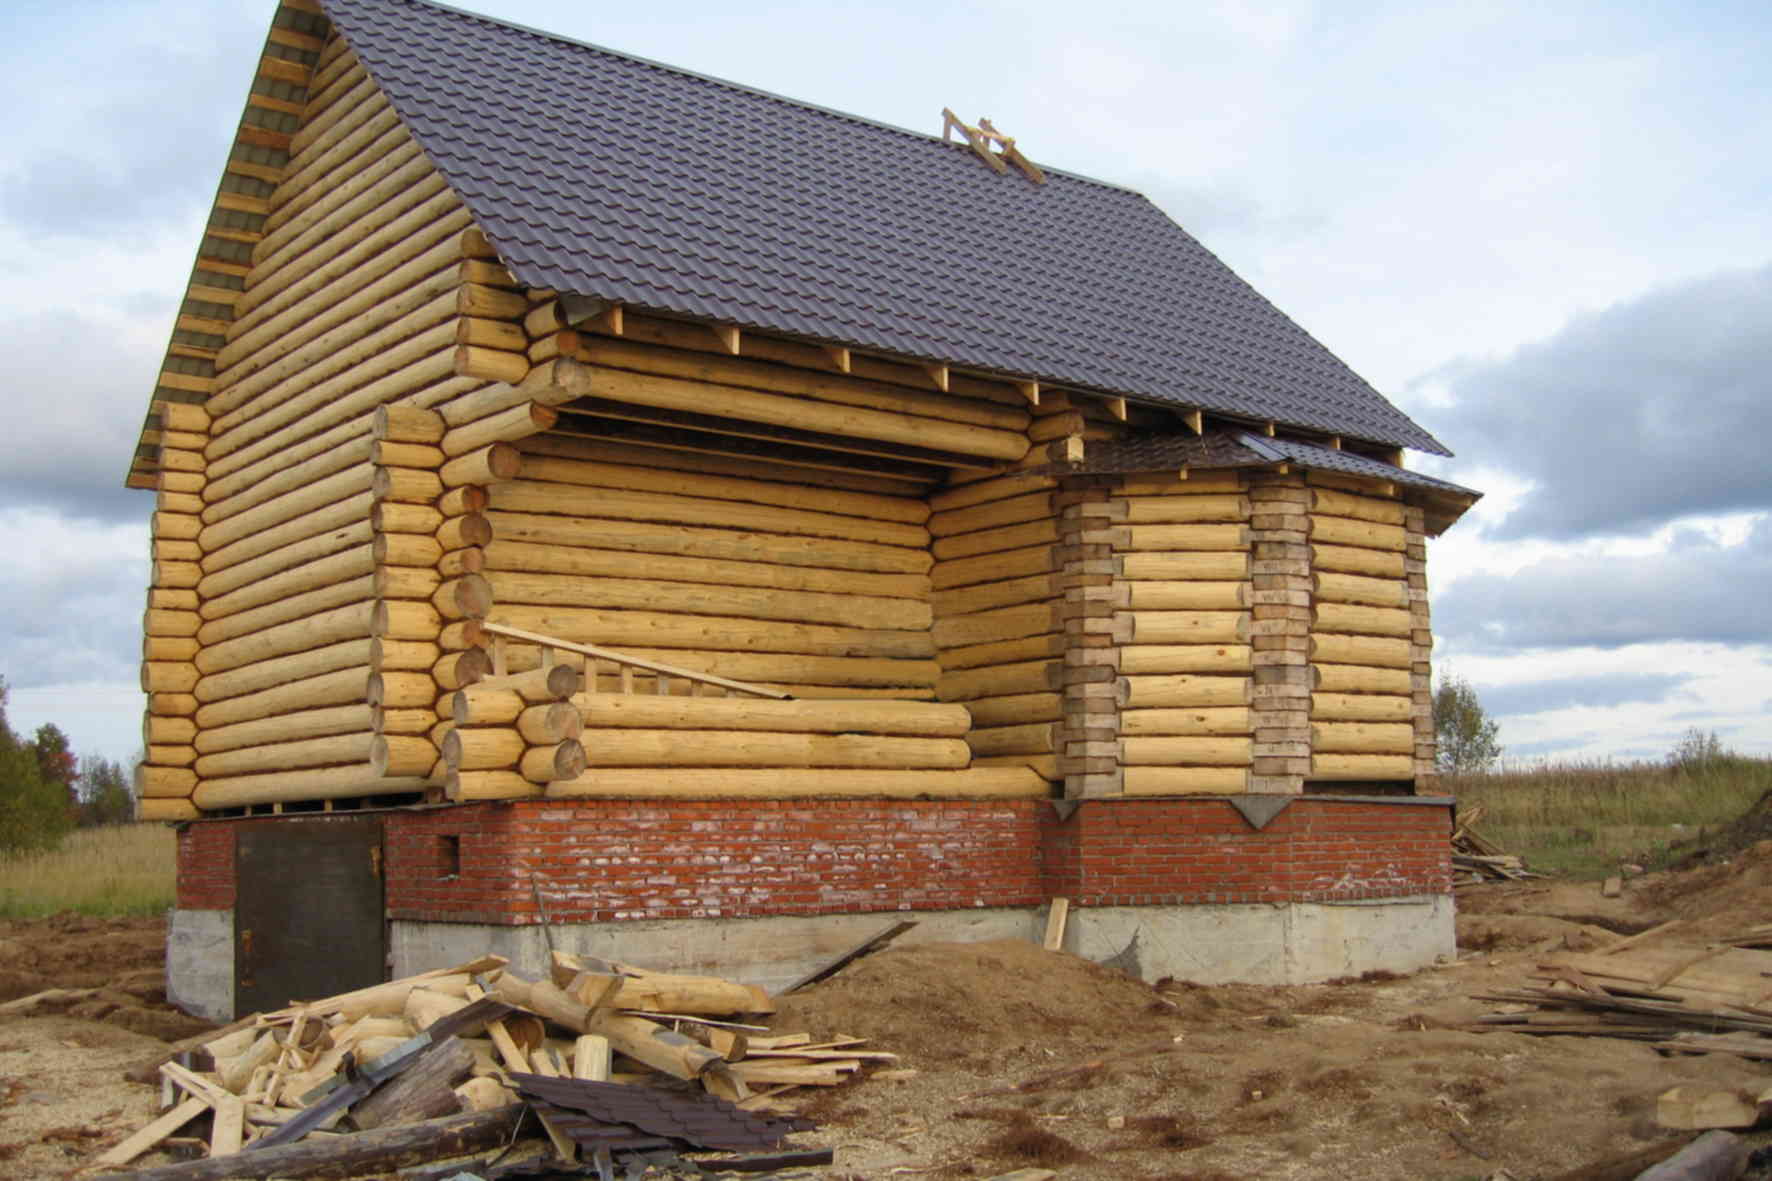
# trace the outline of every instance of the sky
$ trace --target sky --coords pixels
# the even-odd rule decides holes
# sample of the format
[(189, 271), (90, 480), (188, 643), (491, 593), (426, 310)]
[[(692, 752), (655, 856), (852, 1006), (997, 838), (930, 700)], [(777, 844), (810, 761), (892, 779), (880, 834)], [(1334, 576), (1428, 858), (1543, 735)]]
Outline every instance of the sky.
[[(1083, 19), (1069, 1), (594, 4), (549, 0), (467, 0), (472, 10), (916, 130), (939, 133), (942, 107), (990, 119), (1036, 161), (1140, 190), (1457, 453), (1450, 461), (1411, 454), (1411, 465), (1488, 493), (1429, 553), (1438, 669), (1467, 679), (1495, 719), (1509, 761), (1661, 758), (1693, 727), (1744, 753), (1772, 755), (1772, 208), (1772, 9), (1760, 2), (1638, 2), (1096, 3)], [(15, 730), (55, 721), (79, 751), (127, 761), (140, 745), (139, 638), (152, 493), (123, 490), (122, 478), (274, 4), (269, 0), (17, 0), (8, 6), (0, 98), (13, 113), (0, 138), (0, 532), (0, 665)]]

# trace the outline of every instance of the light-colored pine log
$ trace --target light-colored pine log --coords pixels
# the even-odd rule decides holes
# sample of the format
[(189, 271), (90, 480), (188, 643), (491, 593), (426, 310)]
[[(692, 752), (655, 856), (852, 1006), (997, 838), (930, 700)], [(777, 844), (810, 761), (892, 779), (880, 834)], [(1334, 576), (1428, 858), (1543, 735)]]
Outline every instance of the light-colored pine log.
[(1126, 606), (1135, 611), (1233, 611), (1247, 607), (1250, 601), (1251, 585), (1241, 581), (1203, 582), (1163, 582), (1133, 581), (1126, 583)]
[(147, 711), (155, 716), (175, 716), (182, 717), (195, 715), (199, 705), (198, 698), (193, 694), (171, 693), (152, 693), (147, 695)]
[(1405, 574), (1403, 553), (1382, 551), (1351, 546), (1312, 544), (1311, 549), (1313, 569), (1321, 571), (1332, 571), (1400, 581)]
[(361, 733), (370, 730), (372, 722), (370, 707), (361, 703), (301, 710), (286, 714), (203, 729), (195, 738), (195, 749), (204, 754), (214, 754), (253, 746), (277, 744), (341, 734)]
[(596, 693), (581, 695), (575, 699), (588, 735), (586, 741), (594, 746), (608, 729), (634, 729), (722, 731), (766, 731), (833, 734), (856, 733), (937, 738), (963, 738), (972, 723), (964, 707), (911, 701), (776, 701), (753, 698), (690, 698)]
[[(404, 599), (429, 599), (438, 592), (443, 580), (436, 570), (412, 566), (387, 565), (377, 569), (372, 579), (372, 584), (375, 596), (379, 598)], [(410, 535), (386, 535), (391, 536), (414, 536)]]
[(206, 646), (195, 661), (197, 669), (207, 675), (337, 642), (369, 637), (373, 603), (367, 599)]
[(495, 535), (492, 520), (488, 515), (471, 514), (463, 517), (453, 517), (443, 521), (435, 530), (436, 540), (444, 551), (483, 547), (490, 543)]
[(379, 671), (419, 671), (431, 669), (442, 654), (440, 646), (426, 641), (400, 640), (377, 636), (371, 643), (370, 664)]
[(1311, 490), (1311, 511), (1316, 514), (1351, 518), (1393, 526), (1403, 526), (1405, 510), (1400, 502), (1321, 488)]
[[(359, 494), (314, 510), (242, 538), (218, 550), (205, 553), (201, 562), (206, 575), (216, 574), (271, 552), (345, 529), (365, 519), (370, 513), (373, 498), (366, 490)], [(320, 552), (330, 552), (323, 543), (316, 543), (311, 549)]]
[(155, 745), (147, 747), (144, 753), (144, 762), (166, 766), (192, 766), (199, 755), (194, 746), (187, 744)]
[(942, 563), (1024, 549), (1030, 547), (1056, 544), (1059, 537), (1058, 522), (1054, 519), (1043, 519), (1016, 525), (936, 539), (930, 546), (935, 558)]
[(1051, 754), (1058, 750), (1060, 727), (1057, 723), (1032, 723), (976, 729), (965, 737), (973, 756), (982, 757)]
[(1409, 755), (1375, 754), (1326, 754), (1313, 756), (1311, 777), (1320, 780), (1414, 780), (1414, 759)]
[(429, 785), (424, 778), (384, 779), (375, 777), (366, 761), (362, 765), (317, 768), (202, 780), (191, 796), (198, 807), (207, 811), (265, 803), (423, 792)]
[(974, 756), (972, 768), (1011, 767), (1022, 767), (1030, 770), (1043, 779), (1056, 781), (1064, 778), (1059, 769), (1059, 756), (1052, 754), (1022, 754), (997, 756)]
[(1184, 795), (1198, 794), (1213, 795), (1242, 795), (1249, 791), (1249, 771), (1241, 767), (1213, 767), (1133, 766), (1122, 770), (1122, 791), (1129, 796)]
[(195, 637), (171, 637), (143, 636), (142, 661), (153, 663), (190, 663), (202, 646)]
[(147, 693), (167, 693), (182, 694), (192, 692), (202, 675), (194, 664), (182, 662), (143, 662), (140, 672), (140, 688)]
[(558, 410), (532, 401), (516, 405), (507, 410), (448, 430), (441, 441), (442, 450), (451, 458), (465, 455), (496, 443), (510, 443), (553, 428), (558, 419)]
[(196, 637), (206, 646), (215, 646), (306, 617), (324, 618), (333, 609), (373, 598), (377, 594), (374, 575), (366, 575), (297, 594), (206, 622)]
[(396, 501), (431, 506), (443, 491), (442, 481), (436, 472), (394, 467), (381, 467), (374, 470), (371, 486), (372, 493), (377, 501)]
[(518, 731), (531, 746), (543, 746), (578, 739), (585, 729), (580, 705), (564, 702), (555, 702), (550, 704), (526, 706), (516, 720)]
[[(473, 345), (458, 345), (455, 354), (455, 371), (458, 375), (475, 377), (489, 382), (513, 384), (519, 383), (527, 376), (530, 366), (528, 358), (521, 352), (513, 352)], [(464, 286), (463, 291), (472, 289)]]
[(480, 574), (469, 574), (442, 582), (430, 598), (430, 602), (443, 619), (454, 620), (470, 618), (483, 619), (494, 602), (493, 584)]
[(1225, 737), (1128, 737), (1121, 740), (1121, 762), (1128, 766), (1248, 766), (1252, 762), (1253, 740), (1249, 738)]
[(1409, 637), (1415, 625), (1408, 609), (1378, 607), (1353, 604), (1319, 603), (1313, 611), (1312, 629), (1326, 632)]
[(155, 586), (148, 591), (147, 602), (147, 609), (196, 611), (200, 604), (199, 597), (193, 589)]
[(280, 448), (227, 476), (206, 480), (201, 494), (206, 501), (205, 522), (223, 519), (231, 513), (258, 504), (330, 474), (372, 460), (374, 442), (367, 433), (370, 421), (367, 415), (357, 415), (316, 434), (303, 432), (299, 423), (282, 429), (274, 437)]
[(364, 763), (368, 761), (374, 736), (368, 729), (365, 715), (365, 728), (360, 732), (331, 735), (319, 738), (245, 747), (202, 756), (196, 763), (197, 774), (204, 780), (288, 769)]
[(1135, 552), (1172, 551), (1190, 553), (1205, 551), (1242, 552), (1249, 547), (1249, 531), (1247, 526), (1238, 524), (1193, 524), (1189, 525), (1136, 525), (1123, 527), (1124, 545), (1116, 547)]
[(1407, 722), (1396, 724), (1357, 722), (1313, 722), (1311, 726), (1313, 752), (1317, 754), (1412, 754), (1414, 747), (1414, 728)]
[(1037, 660), (1017, 664), (944, 672), (936, 683), (938, 699), (945, 702), (963, 702), (986, 697), (1015, 696), (1056, 690), (1063, 685), (1062, 665), (1056, 660)]
[(1176, 582), (1209, 581), (1244, 581), (1250, 577), (1250, 559), (1246, 552), (1210, 552), (1206, 553), (1128, 553), (1119, 559), (1122, 578), (1135, 581)]
[(516, 722), (526, 709), (533, 708), (547, 710), (560, 702), (550, 701), (529, 707), (522, 694), (514, 690), (481, 683), (469, 686), (451, 695), (451, 717), (456, 727), (506, 727)]
[(528, 302), (521, 294), (475, 283), (461, 283), (457, 311), (462, 315), (513, 321), (521, 321), (529, 310)]
[[(548, 574), (498, 570), (490, 576), (490, 595), (503, 605), (616, 608), (818, 624), (846, 624), (864, 620), (879, 628), (927, 631), (933, 622), (929, 604), (908, 598), (886, 598), (849, 594), (832, 594), (730, 584), (666, 582), (616, 577), (586, 578), (576, 574)], [(503, 558), (509, 550), (497, 541), (486, 552)]]
[(929, 553), (900, 546), (814, 537), (803, 537), (667, 524), (501, 512), (488, 512), (492, 530), (500, 540), (690, 557), (774, 563), (784, 565), (899, 574), (925, 574), (932, 564)]
[(367, 626), (373, 636), (390, 639), (426, 641), (435, 636), (441, 630), (441, 619), (435, 607), (429, 603), (397, 600), (383, 600), (375, 602)]
[(788, 623), (708, 615), (683, 615), (638, 611), (606, 611), (586, 608), (536, 607), (500, 602), (489, 615), (490, 621), (530, 632), (620, 649), (638, 646), (727, 651), (780, 652), (813, 655), (927, 659), (934, 653), (928, 632)]
[[(871, 596), (888, 599), (927, 600), (930, 580), (924, 575), (857, 572), (772, 564), (766, 560), (740, 561), (649, 554), (510, 541), (499, 538), (483, 549), (484, 565), (493, 581), (496, 595), (504, 600), (523, 600), (524, 594), (511, 579), (511, 574), (570, 576), (574, 584), (611, 579), (652, 580), (656, 583), (703, 583), (726, 588), (744, 587), (787, 592), (809, 592), (839, 596)], [(923, 627), (928, 627), (928, 607), (915, 603)]]
[(726, 769), (654, 769), (618, 770), (594, 768), (573, 780), (549, 784), (546, 794), (553, 799), (592, 796), (675, 798), (798, 798), (825, 796), (897, 798), (1043, 798), (1049, 791), (1048, 781), (1028, 767), (994, 766), (951, 770), (848, 770), (839, 776), (822, 769), (773, 768), (764, 770)]
[(1036, 492), (1031, 494), (987, 502), (933, 514), (928, 521), (930, 533), (935, 537), (948, 537), (981, 530), (1006, 528), (1010, 526), (1057, 517), (1053, 494), (1049, 492)]
[(486, 684), (467, 691), (473, 694), (483, 692), (506, 691), (515, 693), (525, 704), (544, 704), (571, 698), (585, 687), (585, 679), (574, 654), (563, 654), (559, 662), (548, 667), (536, 667), (488, 680)]
[[(199, 563), (167, 560), (152, 562), (151, 581), (156, 589), (174, 590), (195, 588), (202, 579), (202, 569)], [(195, 603), (189, 603), (189, 609), (195, 609)]]
[(543, 746), (532, 746), (524, 752), (519, 763), (519, 772), (530, 782), (540, 784), (573, 779), (587, 769), (586, 749), (578, 740), (574, 739)]
[[(951, 649), (974, 645), (989, 644), (1062, 630), (1063, 622), (1061, 609), (1057, 603), (1046, 602), (1004, 608), (964, 615), (942, 618), (934, 623), (931, 634), (938, 649)], [(944, 665), (953, 666), (944, 660)]]
[(197, 542), (156, 539), (150, 542), (150, 559), (156, 562), (173, 561), (195, 562), (203, 556), (203, 549)]
[(142, 732), (143, 746), (192, 744), (198, 732), (196, 722), (190, 718), (161, 717), (144, 713)]
[(535, 380), (526, 380), (519, 385), (495, 383), (453, 399), (437, 408), (447, 428), (460, 427), (532, 403), (551, 406), (561, 403), (554, 387), (539, 380), (544, 374), (538, 373)]
[(431, 676), (419, 673), (401, 672), (378, 672), (369, 675), (366, 681), (365, 698), (369, 705), (386, 709), (419, 708), (431, 704), (435, 699), (439, 685)]
[(439, 445), (447, 431), (447, 426), (440, 413), (434, 410), (408, 405), (393, 404), (378, 406), (371, 415), (370, 434), (375, 441), (441, 449)]
[(964, 707), (970, 715), (973, 726), (980, 728), (1012, 726), (1059, 721), (1063, 716), (1064, 703), (1062, 695), (1055, 692), (1046, 692), (984, 698), (970, 701)]
[(1123, 709), (1170, 709), (1209, 708), (1247, 705), (1252, 699), (1251, 680), (1245, 676), (1156, 675), (1121, 676), (1116, 684), (1116, 700)]
[(938, 651), (938, 659), (943, 670), (950, 670), (1011, 664), (1048, 657), (1062, 657), (1069, 645), (1065, 635), (1055, 631), (1039, 635), (946, 649)]
[(521, 798), (541, 795), (542, 786), (531, 782), (514, 770), (487, 770), (477, 771), (448, 772), (445, 779), (446, 797), (453, 802)]
[(151, 536), (158, 539), (174, 539), (193, 540), (197, 538), (202, 529), (202, 522), (197, 517), (185, 514), (157, 511), (152, 516), (150, 522)]
[(195, 588), (204, 601), (217, 601), (236, 590), (255, 585), (328, 556), (371, 545), (373, 533), (369, 523), (365, 503), (363, 517), (347, 523), (292, 542), (257, 557), (204, 576)]
[(419, 469), (433, 472), (443, 464), (445, 458), (440, 448), (424, 444), (384, 441), (375, 441), (373, 445), (372, 461), (378, 466), (385, 467)]
[(515, 768), (529, 745), (514, 728), (502, 726), (452, 729), (442, 742), (441, 755), (446, 766), (453, 771), (494, 770)]
[(1165, 708), (1124, 710), (1119, 714), (1121, 735), (1129, 736), (1208, 736), (1247, 735), (1252, 733), (1252, 713), (1247, 707), (1209, 707), (1205, 708)]
[(441, 535), (441, 526), (445, 523), (441, 513), (429, 506), (386, 501), (373, 503), (369, 513), (372, 526), (378, 533), (406, 533), (438, 535), (439, 544), (446, 548), (452, 548)]
[(1054, 599), (1062, 593), (1062, 581), (1060, 575), (1049, 573), (1024, 578), (979, 584), (935, 593), (930, 598), (933, 609), (942, 619), (951, 619), (962, 615)]
[(198, 819), (202, 813), (188, 797), (176, 798), (138, 798), (135, 807), (136, 820), (143, 823), (158, 822), (176, 823)]
[(461, 317), (457, 323), (457, 340), (460, 345), (520, 354), (528, 348), (528, 338), (520, 326), (510, 322), (478, 317)]
[(472, 485), (450, 487), (438, 498), (437, 507), (446, 517), (483, 513), (488, 506), (488, 498), (484, 488)]
[(929, 570), (932, 587), (939, 591), (974, 585), (1035, 576), (1056, 571), (1060, 567), (1054, 545), (1040, 544), (1017, 550), (985, 554), (977, 557), (938, 562)]
[(350, 584), (375, 572), (374, 551), (368, 546), (360, 545), (344, 551), (327, 555), (285, 570), (272, 573), (237, 590), (203, 600), (198, 609), (204, 620), (212, 622), (224, 618), (241, 616), (253, 610), (269, 606), (274, 607), (285, 601), (326, 589)]
[(364, 700), (366, 672), (363, 666), (353, 664), (333, 671), (305, 677), (272, 687), (215, 701), (194, 709), (196, 723), (207, 733), (233, 725), (299, 713), (306, 710), (359, 704)]
[(189, 768), (152, 766), (144, 763), (135, 768), (135, 794), (142, 798), (186, 798), (191, 796), (198, 782), (196, 771)]
[(1243, 643), (1249, 639), (1249, 616), (1243, 612), (1218, 611), (1135, 611), (1119, 613), (1115, 620), (1124, 626), (1127, 642), (1134, 644), (1160, 644)]
[(426, 776), (438, 758), (437, 748), (425, 737), (379, 734), (374, 736), (370, 746), (369, 759), (371, 769), (377, 777), (409, 778)]
[(1313, 575), (1313, 596), (1320, 603), (1364, 604), (1381, 607), (1404, 608), (1408, 605), (1408, 586), (1400, 580), (1364, 577), (1350, 574), (1340, 574), (1324, 571)]
[(1309, 535), (1313, 543), (1321, 545), (1353, 546), (1362, 548), (1399, 553), (1405, 549), (1407, 541), (1406, 530), (1400, 525), (1387, 525), (1341, 517), (1314, 515), (1310, 517)]
[(1408, 696), (1314, 692), (1311, 696), (1310, 715), (1313, 721), (1382, 722), (1407, 722), (1412, 718), (1413, 700)]
[(1363, 665), (1381, 668), (1406, 669), (1412, 667), (1413, 657), (1409, 639), (1317, 633), (1310, 636), (1310, 658), (1313, 663)]
[(1247, 497), (1232, 495), (1196, 495), (1144, 496), (1128, 498), (1115, 518), (1131, 525), (1246, 522), (1252, 509)]
[(585, 752), (592, 767), (734, 767), (927, 768), (965, 768), (971, 755), (965, 742), (957, 739), (909, 738), (854, 734), (817, 734), (758, 731), (592, 729), (585, 737)]
[(1120, 648), (1119, 671), (1127, 677), (1163, 674), (1196, 673), (1226, 673), (1247, 672), (1252, 666), (1252, 651), (1247, 645), (1224, 644), (1220, 645), (1130, 645)]
[(201, 628), (202, 620), (198, 612), (149, 608), (143, 614), (143, 633), (150, 636), (194, 637)]
[(1325, 693), (1353, 693), (1384, 694), (1408, 697), (1412, 692), (1411, 672), (1408, 668), (1396, 667), (1385, 668), (1348, 664), (1313, 664), (1314, 688)]
[(438, 713), (431, 709), (390, 709), (371, 708), (372, 729), (379, 735), (428, 735), (436, 724)]
[(497, 442), (461, 454), (443, 465), (439, 472), (443, 484), (452, 489), (466, 485), (490, 485), (517, 478), (523, 470), (523, 454), (509, 443)]

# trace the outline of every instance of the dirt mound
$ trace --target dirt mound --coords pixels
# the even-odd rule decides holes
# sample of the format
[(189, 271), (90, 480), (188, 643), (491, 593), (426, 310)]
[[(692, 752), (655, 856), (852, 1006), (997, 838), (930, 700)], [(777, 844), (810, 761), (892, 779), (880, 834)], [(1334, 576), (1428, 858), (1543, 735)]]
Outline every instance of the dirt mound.
[(164, 992), (164, 921), (157, 919), (99, 919), (65, 913), (42, 921), (0, 921), (0, 1003), (64, 989), (77, 995), (46, 1000), (31, 1009), (29, 1016), (61, 1015), (110, 1025), (165, 1041), (178, 1040), (211, 1027), (209, 1023), (188, 1016), (171, 1007)]

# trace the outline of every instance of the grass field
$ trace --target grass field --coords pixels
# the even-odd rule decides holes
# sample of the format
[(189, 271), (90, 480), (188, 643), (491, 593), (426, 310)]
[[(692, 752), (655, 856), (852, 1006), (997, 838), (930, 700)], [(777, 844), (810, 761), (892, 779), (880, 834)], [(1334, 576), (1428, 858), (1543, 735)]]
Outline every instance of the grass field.
[(76, 830), (55, 851), (19, 856), (0, 855), (0, 918), (31, 918), (67, 911), (104, 916), (155, 914), (171, 906), (174, 898), (175, 838), (171, 829), (161, 824), (133, 824)]
[(1584, 877), (1606, 876), (1627, 860), (1651, 869), (1670, 861), (1742, 815), (1772, 786), (1772, 760), (1723, 755), (1689, 768), (1676, 768), (1664, 763), (1578, 763), (1441, 778), (1441, 789), (1457, 797), (1461, 816), (1469, 817), (1479, 805), (1483, 810), (1475, 826), (1487, 839), (1525, 858), (1533, 870)]

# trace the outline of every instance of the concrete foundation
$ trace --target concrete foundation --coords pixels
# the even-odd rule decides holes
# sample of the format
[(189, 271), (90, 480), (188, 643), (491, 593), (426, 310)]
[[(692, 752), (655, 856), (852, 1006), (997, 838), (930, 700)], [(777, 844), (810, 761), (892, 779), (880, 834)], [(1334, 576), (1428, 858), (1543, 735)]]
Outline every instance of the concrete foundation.
[(227, 1022), (234, 1018), (234, 914), (232, 910), (175, 909), (170, 912), (167, 935), (167, 1000), (186, 1013), (216, 1022)]

